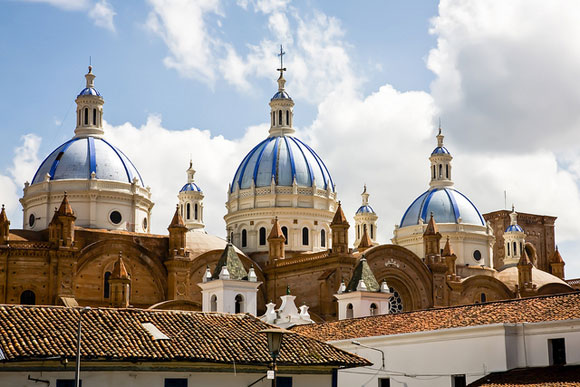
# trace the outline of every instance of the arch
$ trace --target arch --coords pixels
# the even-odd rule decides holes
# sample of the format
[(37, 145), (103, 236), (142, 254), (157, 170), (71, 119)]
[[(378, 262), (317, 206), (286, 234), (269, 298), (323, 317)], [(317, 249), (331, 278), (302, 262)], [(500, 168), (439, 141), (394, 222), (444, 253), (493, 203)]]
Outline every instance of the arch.
[(376, 304), (375, 303), (371, 303), (369, 312), (371, 317), (372, 316), (378, 315), (377, 314), (378, 309)]
[(259, 245), (262, 246), (266, 245), (266, 229), (265, 227), (261, 227), (259, 230)]
[(483, 291), (480, 295), (480, 301), (481, 303), (485, 303), (487, 301), (487, 297), (485, 293)]
[(534, 266), (538, 267), (538, 259), (536, 247), (531, 243), (529, 242), (525, 242), (524, 247), (529, 258), (533, 264)]
[(321, 231), (321, 247), (326, 247), (326, 232), (323, 228)]
[(280, 127), (282, 124), (282, 110), (279, 110), (278, 113), (279, 113), (278, 118), (278, 123)]
[(281, 229), (283, 234), (285, 238), (285, 245), (288, 245), (289, 242), (288, 241), (289, 237), (288, 239), (288, 230), (286, 226), (282, 226)]
[(432, 179), (435, 179), (436, 177), (436, 167), (437, 166), (433, 165), (432, 172)]
[(245, 311), (245, 304), (243, 295), (239, 294), (238, 293), (235, 297), (234, 302), (235, 300), (235, 305), (234, 312), (237, 313), (244, 313)]
[(512, 244), (513, 248), (513, 252), (514, 256), (517, 256), (518, 255), (517, 248), (517, 243), (514, 241)]
[(422, 260), (412, 252), (403, 247), (389, 244), (373, 247), (365, 251), (365, 256), (370, 267), (379, 283), (384, 280), (397, 291), (402, 301), (404, 307), (404, 311), (414, 310), (427, 308), (433, 306), (433, 285), (431, 272)]
[(93, 114), (92, 121), (94, 126), (97, 125), (97, 112), (95, 108), (93, 108)]
[(554, 282), (555, 283), (549, 283), (542, 286), (538, 288), (537, 294), (540, 295), (558, 294), (574, 292), (575, 290), (568, 285)]
[(510, 245), (509, 240), (506, 245), (507, 245), (507, 256), (510, 256)]
[[(514, 298), (513, 292), (502, 282), (498, 279), (487, 275), (474, 275), (467, 278), (461, 283), (462, 289), (459, 300), (458, 300), (460, 304), (471, 304), (475, 302), (487, 302)], [(482, 293), (485, 297), (485, 301), (482, 301)]]
[(307, 227), (303, 227), (302, 232), (302, 245), (307, 246), (309, 245), (309, 230)]
[(88, 125), (88, 108), (85, 107), (84, 110), (84, 125)]
[(350, 302), (346, 307), (346, 318), (349, 319), (353, 318), (353, 306)]
[(286, 125), (289, 126), (289, 112), (287, 109), (286, 114)]
[(163, 301), (153, 305), (146, 309), (153, 310), (177, 310), (184, 311), (182, 310), (193, 311), (201, 311), (202, 307), (201, 303), (189, 300), (170, 300), (166, 301)]
[(441, 178), (442, 176), (442, 164), (439, 164), (439, 176), (437, 177)]
[(245, 229), (243, 229), (241, 233), (241, 243), (242, 247), (247, 247), (247, 230)]
[(35, 305), (36, 303), (36, 297), (35, 293), (31, 290), (26, 290), (21, 293), (20, 298), (20, 304), (25, 305)]
[(198, 205), (196, 202), (194, 205), (194, 219), (197, 220), (198, 220)]
[(186, 219), (189, 220), (190, 218), (191, 208), (190, 203), (187, 203), (186, 206)]
[(109, 281), (111, 274), (111, 272), (110, 271), (106, 271), (104, 274), (103, 279), (104, 279), (103, 288), (103, 296), (106, 300), (107, 299), (110, 297), (110, 285)]
[(447, 163), (445, 167), (446, 171), (446, 177), (448, 180), (449, 176), (449, 166)]
[(210, 301), (210, 311), (212, 312), (216, 312), (217, 310), (217, 297), (215, 294), (211, 296)]

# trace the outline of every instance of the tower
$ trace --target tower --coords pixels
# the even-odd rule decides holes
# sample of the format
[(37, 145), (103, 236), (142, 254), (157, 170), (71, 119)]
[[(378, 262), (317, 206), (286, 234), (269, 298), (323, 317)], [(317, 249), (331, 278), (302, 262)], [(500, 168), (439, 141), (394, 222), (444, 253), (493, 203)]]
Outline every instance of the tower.
[(341, 206), (341, 202), (339, 200), (337, 209), (331, 224), (330, 226), (332, 231), (332, 252), (338, 254), (349, 254), (348, 241), (348, 234), (349, 224), (347, 221)]
[(352, 277), (347, 285), (342, 283), (335, 297), (338, 301), (338, 319), (354, 318), (370, 316), (389, 313), (389, 300), (392, 295), (389, 291), (386, 281), (379, 285), (366, 260), (365, 256), (363, 255), (354, 270)]
[(189, 167), (186, 171), (187, 177), (187, 182), (181, 189), (178, 195), (180, 211), (186, 227), (190, 230), (196, 230), (203, 231), (204, 227), (203, 218), (203, 200), (204, 196), (202, 191), (194, 181), (195, 171), (192, 166), (192, 162), (190, 161)]
[(256, 316), (257, 310), (257, 295), (258, 287), (262, 284), (257, 279), (256, 274), (253, 267), (246, 271), (233, 245), (229, 241), (212, 274), (209, 266), (203, 278), (203, 282), (198, 284), (202, 291), (202, 311), (207, 312), (236, 313), (250, 313)]
[(131, 280), (123, 261), (122, 254), (120, 251), (118, 258), (114, 265), (113, 270), (109, 279), (110, 289), (110, 303), (112, 307), (121, 308), (128, 308), (130, 301), (130, 288)]
[(517, 220), (518, 215), (515, 211), (514, 205), (512, 207), (512, 211), (510, 214), (510, 225), (506, 229), (503, 236), (505, 245), (504, 267), (508, 265), (514, 265), (518, 263), (523, 254), (525, 243), (525, 233), (521, 226), (518, 225)]
[(169, 235), (169, 256), (178, 255), (185, 256), (186, 238), (187, 228), (180, 214), (180, 210), (178, 205), (175, 212), (171, 222), (168, 227)]
[(354, 247), (358, 247), (365, 231), (366, 230), (372, 242), (372, 245), (376, 245), (377, 226), (376, 224), (378, 217), (373, 208), (369, 204), (369, 193), (367, 193), (367, 187), (365, 183), (361, 196), (362, 198), (362, 203), (356, 212), (354, 217), (355, 221), (355, 230), (356, 238), (354, 243)]
[(76, 114), (77, 112), (77, 124), (75, 130), (76, 137), (87, 136), (101, 137), (104, 133), (102, 126), (102, 119), (104, 99), (94, 87), (94, 82), (95, 76), (92, 72), (92, 66), (89, 66), (89, 72), (85, 75), (86, 83), (86, 87), (80, 92), (75, 101), (77, 105)]
[(440, 188), (453, 186), (453, 182), (451, 176), (451, 162), (453, 158), (443, 143), (444, 137), (442, 133), (441, 127), (439, 127), (438, 135), (436, 136), (437, 140), (437, 146), (429, 158), (431, 166), (431, 175), (430, 188)]

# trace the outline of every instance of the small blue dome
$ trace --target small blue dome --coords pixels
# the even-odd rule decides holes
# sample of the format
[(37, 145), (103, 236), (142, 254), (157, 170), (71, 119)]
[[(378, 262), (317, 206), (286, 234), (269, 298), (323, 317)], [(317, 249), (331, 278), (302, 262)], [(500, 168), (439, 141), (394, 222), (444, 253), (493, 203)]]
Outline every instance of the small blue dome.
[(91, 87), (86, 87), (88, 88), (84, 88), (78, 95), (79, 96), (88, 95), (101, 96), (101, 95), (95, 88)]
[(51, 180), (80, 179), (90, 179), (92, 173), (94, 172), (97, 179), (111, 180), (132, 183), (135, 176), (144, 187), (143, 180), (135, 167), (125, 154), (105, 140), (100, 138), (90, 136), (71, 139), (54, 150), (41, 164), (34, 176), (32, 184), (41, 183), (48, 172)]
[(307, 145), (297, 138), (292, 136), (276, 136), (266, 138), (249, 152), (238, 167), (231, 185), (231, 192), (235, 191), (236, 183), (242, 189), (250, 188), (253, 181), (256, 187), (271, 186), (272, 177), (274, 177), (276, 185), (283, 186), (292, 186), (294, 178), (298, 186), (311, 187), (314, 179), (317, 188), (334, 190), (334, 184), (327, 168), (321, 158)]
[(524, 232), (524, 230), (520, 226), (516, 224), (517, 225), (510, 225), (506, 228), (505, 232)]
[(286, 91), (282, 90), (283, 91), (278, 91), (271, 99), (271, 100), (278, 99), (287, 99), (292, 100), (288, 93)]
[(179, 192), (183, 192), (192, 191), (202, 192), (202, 190), (194, 183), (186, 183), (180, 190)]
[(450, 153), (446, 147), (436, 147), (433, 151), (431, 155), (442, 154), (450, 154)]
[(431, 211), (437, 223), (459, 223), (459, 218), (461, 218), (461, 223), (484, 226), (485, 224), (483, 217), (473, 203), (464, 195), (453, 188), (433, 188), (420, 195), (409, 207), (404, 214), (399, 227), (411, 226), (419, 224), (421, 219), (424, 223), (428, 221)]
[(355, 214), (355, 215), (365, 213), (370, 213), (375, 214), (375, 212), (370, 205), (364, 205), (360, 207), (359, 207)]

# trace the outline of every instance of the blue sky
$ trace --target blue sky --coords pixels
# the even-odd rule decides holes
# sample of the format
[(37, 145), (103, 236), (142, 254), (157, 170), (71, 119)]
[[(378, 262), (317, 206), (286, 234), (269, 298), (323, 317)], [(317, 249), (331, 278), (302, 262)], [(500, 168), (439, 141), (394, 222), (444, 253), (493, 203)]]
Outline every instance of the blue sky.
[(197, 178), (206, 195), (207, 230), (222, 235), (225, 191), (242, 156), (267, 132), (268, 101), (275, 90), (278, 43), (286, 46), (287, 88), (296, 103), (294, 124), (328, 164), (347, 212), (352, 213), (358, 206), (363, 183), (368, 183), (372, 206), (379, 212), (381, 241), (386, 243), (408, 204), (428, 186), (427, 157), (433, 146), (437, 120), (442, 119), (447, 144), (454, 155), (454, 178), (457, 186), (486, 213), (504, 207), (504, 191), (520, 211), (558, 216), (556, 235), (569, 277), (580, 277), (580, 239), (576, 222), (580, 215), (580, 130), (580, 93), (575, 85), (580, 77), (580, 51), (575, 44), (580, 38), (577, 16), (580, 10), (575, 1), (556, 0), (548, 6), (540, 0), (488, 1), (379, 1), (347, 2), (271, 0), (124, 0), (0, 0), (0, 130), (3, 136), (0, 157), (0, 199), (6, 204), (14, 226), (21, 223), (18, 199), (23, 182), (31, 179), (37, 165), (50, 151), (73, 135), (75, 96), (82, 87), (90, 56), (96, 76), (96, 86), (104, 97), (108, 136), (131, 157), (155, 195), (154, 231), (165, 232), (190, 154), (198, 171)]

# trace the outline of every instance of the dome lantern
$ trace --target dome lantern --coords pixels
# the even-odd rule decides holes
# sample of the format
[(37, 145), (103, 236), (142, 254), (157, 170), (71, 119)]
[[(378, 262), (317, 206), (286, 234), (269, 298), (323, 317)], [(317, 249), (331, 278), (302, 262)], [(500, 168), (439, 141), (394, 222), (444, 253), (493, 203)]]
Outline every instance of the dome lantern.
[(104, 133), (102, 126), (102, 120), (104, 100), (98, 91), (94, 88), (94, 82), (95, 76), (92, 72), (92, 66), (89, 66), (88, 72), (85, 76), (86, 82), (86, 86), (78, 95), (76, 99), (77, 107), (76, 111), (77, 117), (75, 133), (75, 137), (85, 137), (90, 136), (101, 137)]
[(437, 137), (437, 146), (433, 151), (430, 157), (430, 172), (431, 176), (430, 187), (434, 188), (453, 187), (453, 182), (451, 176), (451, 164), (452, 156), (443, 143), (444, 137), (440, 126)]
[(269, 104), (271, 108), (271, 127), (269, 131), (270, 137), (281, 136), (296, 133), (292, 126), (293, 116), (293, 110), (294, 102), (285, 90), (285, 81), (283, 74), (286, 69), (283, 65), (283, 57), (285, 54), (281, 45), (280, 47), (280, 53), (277, 55), (280, 56), (280, 68), (276, 69), (281, 73), (278, 79), (278, 90), (274, 96), (271, 99)]

